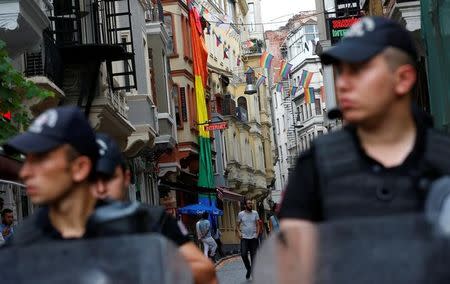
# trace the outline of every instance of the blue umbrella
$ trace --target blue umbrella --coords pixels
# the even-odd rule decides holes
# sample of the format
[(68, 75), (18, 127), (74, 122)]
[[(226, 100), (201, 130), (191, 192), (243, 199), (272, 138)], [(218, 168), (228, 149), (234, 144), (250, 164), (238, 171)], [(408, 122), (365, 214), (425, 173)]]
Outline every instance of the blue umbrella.
[(205, 205), (201, 204), (192, 204), (178, 209), (178, 212), (182, 214), (193, 215), (198, 215), (203, 213), (206, 212), (213, 215), (223, 215), (223, 211), (215, 207)]

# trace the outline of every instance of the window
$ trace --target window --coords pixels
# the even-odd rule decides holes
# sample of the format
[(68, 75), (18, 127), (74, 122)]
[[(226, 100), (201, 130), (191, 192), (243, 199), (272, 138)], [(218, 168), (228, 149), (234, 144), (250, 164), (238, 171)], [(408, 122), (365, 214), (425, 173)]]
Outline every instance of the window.
[(154, 72), (153, 57), (153, 52), (152, 48), (149, 48), (148, 51), (149, 62), (150, 74), (151, 90), (152, 94), (153, 102), (155, 105), (156, 106), (158, 106), (156, 89), (155, 76)]
[(317, 133), (318, 137), (319, 136), (323, 135), (323, 130), (318, 130)]
[(173, 85), (174, 100), (175, 116), (176, 120), (177, 128), (182, 128), (182, 117), (180, 104), (180, 100), (179, 89), (177, 85)]
[(183, 46), (183, 54), (185, 59), (188, 60), (186, 59), (192, 60), (192, 55), (191, 38), (191, 34), (189, 22), (188, 18), (183, 15), (181, 17), (182, 26)]
[(180, 99), (181, 113), (181, 117), (183, 122), (187, 122), (187, 114), (186, 97), (186, 89), (185, 87), (181, 87), (179, 91)]
[(300, 114), (301, 122), (303, 122), (305, 120), (304, 107), (302, 104), (300, 107)]
[(279, 118), (277, 118), (277, 133), (280, 134), (280, 127)]
[(164, 14), (164, 23), (165, 27), (170, 39), (167, 45), (167, 49), (168, 53), (169, 56), (173, 56), (176, 55), (175, 33), (174, 29), (173, 20), (173, 15), (169, 13), (168, 14)]
[(280, 156), (282, 159), (283, 157), (283, 155), (282, 146), (279, 146)]
[(235, 13), (235, 0), (228, 0), (227, 3), (227, 12), (226, 14), (230, 17), (230, 21), (231, 20), (234, 22), (236, 18)]
[(249, 23), (248, 30), (249, 32), (253, 32), (256, 31), (255, 18), (255, 16), (254, 3), (250, 2), (249, 4), (248, 2), (248, 11), (247, 15), (248, 19), (248, 25)]
[(316, 115), (320, 115), (322, 114), (321, 107), (320, 99), (318, 98), (317, 97), (314, 101), (315, 107), (315, 111)]

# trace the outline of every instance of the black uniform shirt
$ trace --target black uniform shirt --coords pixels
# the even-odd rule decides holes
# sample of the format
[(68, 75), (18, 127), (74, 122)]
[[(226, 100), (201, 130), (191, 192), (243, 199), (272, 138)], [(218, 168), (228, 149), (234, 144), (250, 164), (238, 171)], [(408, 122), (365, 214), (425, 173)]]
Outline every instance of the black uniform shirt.
[[(29, 232), (35, 236), (30, 239), (32, 243), (56, 240), (62, 240), (64, 239), (61, 234), (52, 224), (49, 218), (49, 209), (45, 207), (37, 211), (35, 216), (31, 216), (32, 219), (18, 226), (18, 233), (16, 237), (19, 244), (22, 243), (22, 239), (29, 236), (21, 236), (22, 232)], [(145, 232), (158, 232), (172, 241), (179, 246), (180, 246), (190, 241), (186, 233), (178, 223), (176, 219), (164, 212), (163, 212), (161, 217), (157, 223), (152, 225), (148, 223), (148, 230)], [(87, 229), (83, 237), (84, 238), (88, 238), (97, 237), (98, 232), (95, 231), (97, 225), (90, 226), (88, 221)], [(127, 226), (127, 231), (122, 234), (145, 233), (141, 231), (137, 232), (129, 232)], [(96, 207), (104, 205), (106, 203), (99, 202)], [(16, 243), (13, 237), (11, 244), (13, 245)], [(26, 226), (28, 227), (21, 230), (20, 226)], [(110, 236), (116, 235), (115, 233)]]
[[(284, 195), (280, 212), (280, 218), (290, 218), (307, 220), (315, 222), (323, 221), (322, 206), (322, 198), (320, 190), (318, 170), (314, 155), (314, 144), (310, 149), (301, 154), (297, 162), (294, 173), (289, 177), (289, 181)], [(358, 152), (363, 161), (364, 170), (377, 172), (382, 175), (392, 175), (396, 176), (401, 175), (409, 175), (413, 170), (418, 170), (418, 166), (424, 155), (425, 148), (426, 130), (427, 126), (416, 117), (417, 133), (415, 144), (413, 149), (401, 165), (393, 167), (387, 168), (377, 161), (367, 155), (361, 145), (355, 128), (350, 126), (346, 127), (343, 131), (349, 131), (358, 148)]]

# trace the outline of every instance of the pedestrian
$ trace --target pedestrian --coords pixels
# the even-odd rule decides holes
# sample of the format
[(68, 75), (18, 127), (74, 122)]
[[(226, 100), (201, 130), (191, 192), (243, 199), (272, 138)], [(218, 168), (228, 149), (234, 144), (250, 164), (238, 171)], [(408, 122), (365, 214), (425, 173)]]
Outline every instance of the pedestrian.
[(90, 191), (90, 185), (95, 175), (95, 169), (98, 153), (94, 132), (83, 114), (77, 107), (67, 106), (47, 110), (36, 118), (26, 132), (18, 135), (9, 140), (4, 146), (5, 151), (25, 154), (25, 160), (19, 174), (27, 188), (26, 191), (28, 196), (33, 203), (42, 207), (33, 215), (17, 226), (11, 243), (18, 245), (33, 244), (53, 240), (83, 237), (86, 233), (86, 224), (94, 209), (96, 200)]
[[(92, 188), (94, 196), (102, 200), (107, 199), (125, 201), (129, 186), (131, 174), (126, 162), (117, 144), (109, 135), (102, 133), (96, 133), (96, 140), (99, 147), (99, 153), (100, 157), (96, 165), (97, 176), (95, 184)], [(187, 230), (182, 223), (165, 212), (164, 208), (152, 207), (148, 206), (149, 212), (154, 212), (158, 214), (154, 224), (148, 224), (149, 230), (159, 232), (171, 240), (178, 245), (180, 254), (184, 256), (191, 268), (194, 276), (195, 283), (216, 283), (217, 281), (214, 267), (211, 261), (206, 257), (202, 253), (194, 243), (187, 237)], [(144, 218), (145, 222), (148, 222), (148, 218)], [(140, 220), (136, 217), (135, 220)]]
[[(251, 275), (254, 260), (258, 246), (258, 226), (259, 216), (257, 211), (253, 210), (253, 204), (252, 200), (246, 200), (244, 210), (238, 213), (237, 222), (237, 230), (239, 237), (241, 240), (240, 246), (242, 259), (246, 268), (246, 279), (249, 279)], [(251, 264), (248, 258), (248, 253), (250, 252)]]
[(201, 218), (196, 224), (196, 229), (197, 237), (202, 243), (205, 256), (214, 258), (216, 251), (217, 247), (216, 243), (212, 237), (211, 232), (211, 225), (209, 219), (209, 213), (206, 212), (202, 213)]
[(219, 228), (217, 223), (216, 218), (213, 217), (212, 220), (212, 236), (215, 241), (217, 245), (217, 252), (220, 258), (224, 257), (225, 255), (222, 248), (223, 244), (222, 246), (221, 238), (222, 234)]
[(4, 241), (8, 241), (13, 237), (14, 233), (13, 223), (14, 219), (13, 212), (10, 208), (6, 208), (1, 211), (1, 219), (0, 230), (2, 237)]
[(316, 139), (311, 148), (299, 157), (294, 174), (290, 178), (281, 208), (281, 228), (303, 228), (305, 233), (315, 222), (324, 222), (359, 217), (391, 216), (422, 211), (430, 182), (437, 178), (450, 173), (450, 137), (430, 128), (429, 120), (418, 111), (413, 110), (411, 93), (417, 81), (417, 72), (416, 68), (417, 56), (414, 41), (410, 33), (394, 21), (380, 17), (364, 17), (350, 28), (341, 42), (320, 55), (323, 64), (332, 64), (337, 72), (335, 81), (338, 104), (346, 126), (342, 129)]
[(273, 214), (269, 217), (270, 231), (271, 232), (278, 232), (279, 230), (279, 222), (278, 218), (276, 214), (277, 210), (277, 204), (275, 204), (272, 206), (272, 210), (271, 214)]

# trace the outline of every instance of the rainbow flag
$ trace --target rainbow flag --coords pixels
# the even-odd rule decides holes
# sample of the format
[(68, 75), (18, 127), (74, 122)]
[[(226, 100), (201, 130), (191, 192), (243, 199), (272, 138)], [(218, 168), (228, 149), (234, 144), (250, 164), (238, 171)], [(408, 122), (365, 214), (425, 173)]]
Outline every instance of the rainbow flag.
[(308, 88), (312, 79), (314, 73), (313, 72), (309, 72), (307, 71), (308, 74), (307, 75), (303, 86), (305, 87), (303, 88)]
[(260, 61), (260, 65), (261, 67), (269, 69), (271, 66), (272, 61), (274, 57), (274, 56), (267, 52), (267, 51), (263, 51), (265, 52), (261, 55)]
[(310, 104), (314, 102), (314, 88), (310, 87), (311, 88), (306, 88), (304, 89), (305, 97), (305, 103), (306, 103)]
[(282, 79), (287, 79), (290, 71), (292, 67), (292, 64), (290, 64), (285, 61), (283, 61), (280, 69), (280, 75)]
[(258, 78), (258, 79), (256, 83), (256, 88), (258, 88), (261, 84), (265, 82), (266, 76), (262, 75)]
[(291, 89), (290, 94), (292, 96), (294, 96), (298, 88), (297, 86), (293, 85)]
[(312, 72), (306, 71), (308, 70), (303, 70), (301, 78), (299, 84), (299, 86), (301, 86), (305, 88), (308, 88), (311, 81), (314, 73)]
[(277, 92), (282, 92), (283, 91), (283, 87), (281, 82), (279, 82), (278, 84), (277, 82), (276, 89)]
[[(195, 80), (195, 91), (197, 111), (197, 120), (199, 124), (209, 121), (206, 103), (205, 88), (208, 76), (207, 63), (208, 52), (207, 52), (201, 21), (197, 8), (191, 6), (189, 13), (189, 19), (191, 30), (191, 35), (193, 51), (193, 65)], [(205, 125), (198, 125), (199, 129), (199, 169), (197, 186), (207, 188), (214, 188), (214, 179), (212, 162), (210, 132), (205, 130)], [(189, 0), (190, 3), (193, 0)]]

